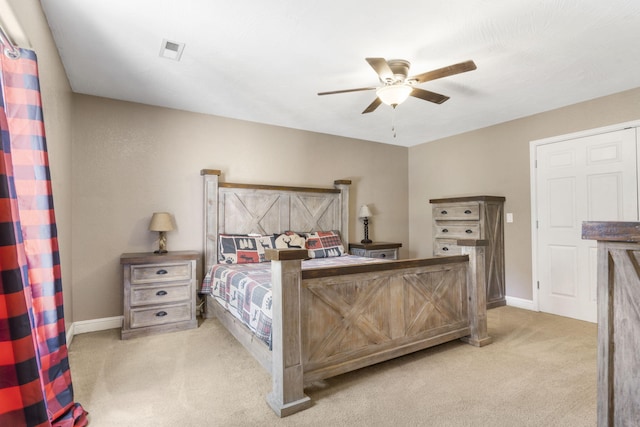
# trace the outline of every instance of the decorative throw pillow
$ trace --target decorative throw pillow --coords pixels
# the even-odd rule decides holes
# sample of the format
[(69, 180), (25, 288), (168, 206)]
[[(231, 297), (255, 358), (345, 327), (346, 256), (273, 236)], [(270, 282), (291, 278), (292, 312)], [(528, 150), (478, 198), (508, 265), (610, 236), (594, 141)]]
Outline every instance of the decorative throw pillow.
[(318, 232), (305, 233), (306, 241), (306, 246), (308, 250), (310, 258), (320, 258), (335, 257), (344, 255), (345, 253), (344, 247), (338, 231), (316, 231)]
[(304, 249), (306, 246), (306, 241), (305, 237), (298, 233), (291, 231), (286, 231), (283, 233), (274, 235), (275, 241), (275, 247), (279, 249), (294, 248)]
[(272, 236), (252, 235), (231, 235), (219, 234), (219, 263), (235, 264), (250, 263), (257, 263), (265, 261), (265, 248), (275, 248), (274, 238)]

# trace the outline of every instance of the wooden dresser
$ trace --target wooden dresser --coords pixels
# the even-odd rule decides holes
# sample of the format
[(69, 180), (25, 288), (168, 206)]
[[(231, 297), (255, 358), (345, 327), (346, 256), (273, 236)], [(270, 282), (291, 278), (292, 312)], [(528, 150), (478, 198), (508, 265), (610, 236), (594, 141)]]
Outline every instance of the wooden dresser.
[(597, 385), (597, 427), (637, 426), (640, 419), (640, 383), (638, 376), (640, 369), (640, 270), (640, 222), (584, 222), (582, 228), (582, 239), (597, 240), (597, 310), (598, 314)]
[(450, 255), (462, 255), (462, 248), (456, 244), (458, 239), (486, 240), (488, 244), (486, 251), (486, 258), (487, 308), (491, 308), (506, 305), (504, 261), (504, 206), (505, 198), (496, 196), (472, 196), (451, 198), (431, 199), (433, 222), (433, 250), (434, 256)]
[(121, 335), (122, 339), (193, 328), (197, 327), (196, 310), (196, 266), (199, 253), (191, 251), (177, 251), (160, 255), (152, 253), (126, 253), (121, 255), (122, 272), (124, 296), (124, 320)]

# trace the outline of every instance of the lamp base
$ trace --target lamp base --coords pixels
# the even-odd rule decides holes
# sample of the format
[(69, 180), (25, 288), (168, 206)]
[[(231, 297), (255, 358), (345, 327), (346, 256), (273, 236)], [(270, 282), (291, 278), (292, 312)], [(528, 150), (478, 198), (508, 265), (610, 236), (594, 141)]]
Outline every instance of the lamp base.
[(364, 244), (372, 243), (372, 241), (369, 237), (368, 227), (369, 223), (368, 217), (364, 217), (363, 219), (364, 229), (364, 239), (360, 242)]
[(159, 249), (153, 252), (156, 254), (165, 254), (169, 251), (166, 250), (167, 245), (167, 241), (166, 232), (164, 231), (160, 231), (159, 234)]

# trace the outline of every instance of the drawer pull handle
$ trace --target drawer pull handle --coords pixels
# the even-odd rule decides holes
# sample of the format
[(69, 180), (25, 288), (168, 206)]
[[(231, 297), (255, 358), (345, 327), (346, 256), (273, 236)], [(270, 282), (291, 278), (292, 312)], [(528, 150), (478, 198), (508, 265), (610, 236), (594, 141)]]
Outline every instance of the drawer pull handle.
[(445, 210), (444, 210), (440, 212), (442, 213), (440, 214), (445, 215), (449, 213)]
[(157, 296), (163, 296), (167, 295), (167, 291), (163, 290), (161, 290), (156, 293)]
[(163, 269), (161, 269), (156, 272), (157, 275), (164, 275), (168, 273), (167, 270)]
[(448, 233), (449, 230), (445, 228), (446, 229), (442, 229), (443, 234), (444, 233)]
[(385, 258), (387, 256), (385, 255), (387, 254), (384, 253), (380, 254), (381, 259), (382, 258)]
[(470, 229), (468, 229), (464, 231), (468, 234), (470, 234), (474, 232)]
[(447, 251), (450, 249), (447, 247), (443, 247), (442, 249), (443, 251)]
[(465, 210), (464, 213), (466, 214), (470, 214), (473, 212), (470, 210)]
[(165, 311), (160, 311), (155, 314), (155, 316), (159, 317), (163, 317), (167, 315), (168, 313)]

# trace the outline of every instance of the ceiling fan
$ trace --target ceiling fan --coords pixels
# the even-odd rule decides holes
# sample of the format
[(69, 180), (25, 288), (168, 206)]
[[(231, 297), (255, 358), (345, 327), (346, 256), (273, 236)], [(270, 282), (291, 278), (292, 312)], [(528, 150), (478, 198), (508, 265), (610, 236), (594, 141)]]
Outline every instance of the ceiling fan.
[(395, 107), (411, 96), (438, 104), (445, 102), (450, 97), (416, 87), (417, 84), (477, 69), (475, 62), (470, 60), (408, 77), (410, 66), (409, 61), (398, 59), (387, 60), (383, 58), (364, 58), (376, 72), (383, 86), (377, 87), (366, 87), (317, 93), (321, 96), (325, 95), (370, 90), (376, 90), (376, 98), (361, 114), (372, 112), (382, 103)]

